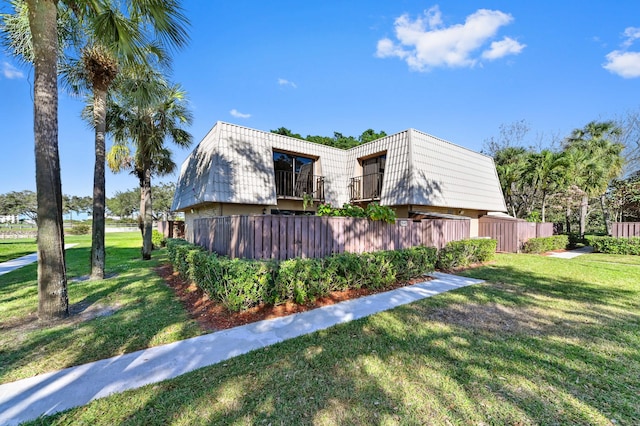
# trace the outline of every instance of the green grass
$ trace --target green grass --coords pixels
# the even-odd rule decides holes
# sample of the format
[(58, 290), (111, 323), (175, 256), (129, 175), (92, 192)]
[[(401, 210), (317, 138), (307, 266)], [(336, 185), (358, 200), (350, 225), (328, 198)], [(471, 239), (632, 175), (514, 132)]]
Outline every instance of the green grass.
[(467, 275), (490, 280), (485, 284), (464, 288), (373, 316), (288, 341), (170, 380), (92, 402), (88, 405), (37, 421), (42, 424), (274, 424), (519, 424), (547, 424), (634, 425), (640, 416), (640, 259), (626, 256), (585, 255), (571, 260), (549, 258), (535, 255), (499, 255), (495, 264), (463, 272)]
[(26, 238), (24, 239), (0, 239), (0, 262), (4, 262), (33, 253), (37, 252), (37, 245), (35, 239), (31, 238)]
[(140, 258), (141, 239), (138, 233), (108, 233), (106, 237), (107, 262), (106, 273), (114, 277), (100, 281), (73, 280), (89, 274), (90, 236), (75, 236), (65, 238), (65, 242), (79, 244), (66, 251), (68, 270), (68, 292), (71, 305), (86, 307), (85, 314), (101, 308), (110, 308), (116, 311), (111, 315), (80, 322), (66, 321), (43, 327), (36, 321), (37, 303), (36, 263), (0, 276), (0, 383), (12, 381), (44, 372), (76, 365), (190, 337), (200, 334), (199, 326), (189, 319), (179, 301), (175, 299), (173, 293), (155, 273), (152, 268), (160, 262), (166, 262), (165, 251), (154, 251), (152, 261), (143, 262)]

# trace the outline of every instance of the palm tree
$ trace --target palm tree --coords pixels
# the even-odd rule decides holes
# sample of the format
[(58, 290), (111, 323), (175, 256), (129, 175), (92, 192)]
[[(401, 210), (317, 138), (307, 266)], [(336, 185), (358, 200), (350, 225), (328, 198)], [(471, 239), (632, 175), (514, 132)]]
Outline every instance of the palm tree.
[(60, 41), (59, 27), (62, 21), (58, 19), (58, 10), (55, 1), (12, 1), (14, 14), (2, 14), (3, 41), (18, 58), (34, 65), (34, 128), (38, 230), (38, 295), (39, 299), (38, 318), (46, 320), (68, 316), (68, 305), (62, 209), (63, 210), (58, 143), (58, 120), (57, 61), (63, 45)]
[[(141, 192), (140, 214), (142, 218), (142, 232), (143, 238), (142, 257), (146, 260), (151, 259), (152, 241), (152, 206), (151, 181), (152, 175), (164, 175), (172, 173), (176, 166), (171, 157), (171, 151), (164, 146), (169, 141), (182, 148), (187, 147), (192, 143), (192, 136), (183, 128), (192, 122), (191, 114), (186, 104), (185, 92), (177, 85), (169, 85), (156, 73), (147, 72), (129, 79), (124, 79), (109, 103), (108, 114), (109, 133), (113, 134), (115, 143), (108, 156), (108, 165), (116, 172), (128, 169), (138, 178)], [(149, 95), (141, 98), (130, 95), (143, 90)]]
[[(75, 22), (91, 28), (98, 40), (112, 36), (102, 47), (125, 53), (128, 58), (136, 57), (136, 39), (124, 29), (147, 29), (146, 33), (155, 35), (164, 43), (173, 46), (182, 46), (187, 40), (185, 28), (187, 21), (175, 0), (131, 0), (126, 4), (130, 19), (138, 27), (115, 27), (111, 24), (119, 22), (116, 18), (120, 10), (108, 0), (17, 0), (12, 3), (18, 19), (25, 16), (29, 26), (17, 27), (26, 30), (18, 33), (7, 31), (7, 15), (3, 15), (3, 31), (11, 41), (15, 54), (34, 64), (34, 127), (39, 226), (38, 231), (38, 261), (39, 317), (45, 319), (68, 316), (68, 306), (62, 211), (62, 197), (58, 145), (58, 88), (57, 84), (58, 64), (62, 49), (59, 40), (75, 40), (76, 33), (59, 31), (60, 16), (75, 17)], [(101, 163), (101, 167), (96, 165), (96, 182), (94, 215), (102, 225), (102, 238), (99, 234), (92, 245), (92, 253), (95, 245), (97, 269), (93, 265), (94, 261), (92, 256), (92, 276), (103, 276), (104, 264), (104, 149), (100, 149), (99, 122), (104, 122), (98, 115), (96, 125), (96, 164)]]
[(609, 182), (621, 172), (624, 162), (622, 155), (623, 145), (614, 141), (621, 131), (613, 121), (599, 122), (589, 122), (583, 129), (575, 129), (565, 143), (565, 149), (573, 159), (573, 168), (575, 176), (575, 183), (583, 192), (580, 208), (580, 236), (584, 235), (586, 228), (586, 222), (588, 211), (589, 197), (600, 197), (607, 234), (609, 230), (608, 212), (604, 207), (604, 202), (602, 198), (606, 192)]
[(535, 191), (540, 192), (541, 208), (541, 216), (542, 222), (546, 222), (546, 206), (548, 198), (553, 192), (560, 187), (562, 180), (562, 175), (564, 159), (560, 153), (556, 153), (546, 149), (536, 153), (529, 154), (523, 174), (528, 185)]
[(172, 0), (140, 0), (128, 1), (127, 16), (116, 5), (106, 0), (90, 3), (86, 6), (89, 12), (84, 15), (83, 28), (85, 34), (80, 61), (69, 61), (69, 66), (65, 67), (65, 75), (74, 91), (79, 91), (82, 85), (91, 91), (92, 113), (92, 122), (95, 132), (95, 157), (93, 194), (94, 200), (92, 229), (91, 278), (100, 279), (104, 278), (105, 258), (105, 209), (106, 205), (105, 182), (105, 166), (106, 150), (105, 146), (107, 94), (121, 67), (133, 66), (138, 63), (145, 63), (152, 55), (157, 61), (166, 62), (167, 58), (163, 45), (179, 47), (185, 44), (187, 39), (185, 28), (187, 21), (176, 2)]

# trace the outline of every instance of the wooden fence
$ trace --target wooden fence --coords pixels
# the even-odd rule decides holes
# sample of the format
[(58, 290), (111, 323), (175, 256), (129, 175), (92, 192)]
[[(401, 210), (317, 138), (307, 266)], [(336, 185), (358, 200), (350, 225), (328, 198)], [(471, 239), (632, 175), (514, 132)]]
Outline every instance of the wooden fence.
[(422, 245), (440, 248), (450, 241), (470, 238), (470, 220), (427, 219), (415, 222), (410, 219), (399, 219), (393, 224), (358, 218), (304, 216), (286, 216), (264, 215), (262, 216), (230, 216), (196, 219), (193, 225), (193, 243), (216, 253), (234, 258), (267, 259), (286, 259), (298, 257), (319, 258), (335, 253), (350, 252), (356, 253), (407, 248)]
[(640, 222), (617, 222), (611, 224), (611, 235), (614, 237), (640, 237)]
[(515, 253), (520, 252), (525, 242), (531, 238), (553, 236), (553, 223), (537, 223), (529, 222), (519, 219), (514, 219), (486, 216), (479, 218), (479, 236), (484, 237), (489, 237), (497, 240), (497, 251), (502, 252), (510, 252)]
[(184, 221), (157, 221), (157, 230), (166, 238), (184, 238), (184, 230), (185, 226)]

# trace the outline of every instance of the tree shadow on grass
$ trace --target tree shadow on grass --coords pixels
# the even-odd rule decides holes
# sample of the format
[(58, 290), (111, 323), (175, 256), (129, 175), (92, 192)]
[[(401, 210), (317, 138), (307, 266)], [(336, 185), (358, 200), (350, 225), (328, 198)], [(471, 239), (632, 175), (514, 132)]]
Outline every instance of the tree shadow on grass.
[(472, 286), (265, 348), (161, 383), (94, 402), (88, 407), (54, 417), (60, 422), (102, 417), (104, 423), (166, 424), (174, 422), (208, 424), (314, 424), (380, 424), (397, 423), (420, 424), (533, 424), (610, 424), (612, 418), (624, 425), (640, 417), (637, 393), (640, 388), (637, 333), (640, 317), (630, 301), (638, 297), (638, 292), (613, 287), (599, 288), (589, 283), (566, 279), (555, 281), (547, 277), (506, 267), (498, 268), (504, 283)]
[[(69, 281), (68, 286), (72, 308), (82, 306), (76, 311), (97, 310), (110, 311), (111, 315), (97, 315), (88, 320), (91, 316), (72, 316), (67, 319), (47, 323), (37, 322), (35, 313), (25, 318), (11, 320), (0, 325), (3, 331), (11, 335), (0, 350), (0, 383), (30, 376), (43, 372), (72, 366), (194, 336), (201, 333), (196, 323), (189, 319), (182, 306), (153, 270), (153, 262), (140, 265), (138, 248), (111, 249), (113, 263), (107, 265), (109, 274), (118, 271), (118, 276), (103, 280)], [(72, 261), (78, 264), (70, 268), (72, 272), (81, 274), (89, 267), (80, 265), (79, 258), (88, 259), (89, 248), (80, 248), (73, 256)], [(5, 295), (17, 292), (25, 285), (20, 279), (4, 276), (7, 287)], [(37, 291), (35, 281), (30, 281), (31, 298)], [(35, 270), (35, 265), (29, 265)]]

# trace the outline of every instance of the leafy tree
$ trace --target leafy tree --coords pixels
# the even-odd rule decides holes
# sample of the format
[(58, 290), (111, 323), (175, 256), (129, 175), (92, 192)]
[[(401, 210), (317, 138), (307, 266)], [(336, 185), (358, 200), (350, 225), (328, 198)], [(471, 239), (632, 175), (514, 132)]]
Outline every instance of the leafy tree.
[(580, 208), (580, 234), (584, 235), (585, 231), (590, 197), (596, 197), (600, 200), (603, 213), (604, 222), (607, 233), (609, 232), (609, 214), (605, 207), (605, 194), (610, 181), (618, 176), (622, 169), (624, 162), (622, 155), (624, 147), (620, 142), (614, 142), (621, 132), (620, 128), (612, 121), (602, 122), (589, 122), (583, 129), (575, 129), (565, 143), (565, 149), (574, 162), (572, 170), (574, 174), (575, 183), (583, 192)]
[(176, 183), (170, 182), (172, 183), (161, 183), (158, 185), (152, 187), (153, 199), (153, 220), (169, 219), (171, 216), (171, 207), (172, 205), (176, 187)]
[[(150, 72), (136, 75), (124, 80), (118, 88), (119, 90), (111, 100), (108, 113), (109, 129), (116, 143), (113, 147), (108, 158), (109, 166), (116, 172), (128, 169), (138, 178), (141, 191), (140, 212), (143, 224), (143, 244), (142, 253), (143, 259), (150, 259), (152, 247), (152, 214), (151, 181), (153, 175), (164, 175), (172, 173), (176, 166), (171, 157), (171, 153), (166, 146), (166, 142), (171, 142), (180, 147), (188, 147), (192, 141), (192, 136), (183, 128), (191, 124), (192, 117), (187, 105), (185, 92), (177, 85), (169, 85), (158, 73)], [(129, 95), (132, 91), (132, 86), (138, 88), (143, 87), (151, 95), (149, 99), (142, 101)]]
[(37, 215), (38, 211), (37, 206), (37, 196), (33, 191), (26, 190), (22, 191), (14, 191), (0, 195), (0, 214), (7, 215), (15, 215), (26, 216), (32, 221), (37, 222)]
[(128, 191), (117, 191), (113, 197), (107, 199), (107, 208), (111, 214), (118, 216), (121, 218), (132, 217), (140, 209), (140, 188), (136, 188)]
[(524, 185), (525, 181), (523, 177), (527, 163), (527, 159), (528, 153), (526, 149), (521, 147), (506, 147), (499, 150), (494, 153), (494, 160), (497, 172), (507, 206), (508, 211), (515, 217), (520, 217), (527, 216), (530, 212), (533, 204), (531, 199), (532, 195)]
[(294, 133), (289, 129), (284, 127), (280, 127), (280, 128), (274, 130), (270, 130), (271, 133), (282, 135), (294, 138), (300, 139), (304, 139), (300, 134)]
[(615, 221), (640, 221), (640, 171), (636, 171), (624, 179), (614, 179), (610, 185), (607, 195), (608, 204), (614, 212)]
[(381, 131), (377, 133), (372, 129), (366, 129), (358, 138), (359, 143), (363, 144), (371, 141), (379, 139), (388, 135), (386, 133), (385, 131)]
[(92, 197), (88, 196), (84, 197), (64, 195), (63, 198), (63, 213), (71, 215), (70, 216), (71, 221), (73, 217), (73, 212), (80, 213), (87, 213), (92, 211), (93, 203)]

